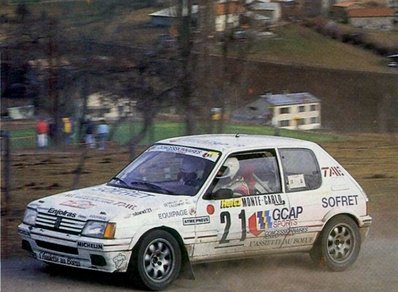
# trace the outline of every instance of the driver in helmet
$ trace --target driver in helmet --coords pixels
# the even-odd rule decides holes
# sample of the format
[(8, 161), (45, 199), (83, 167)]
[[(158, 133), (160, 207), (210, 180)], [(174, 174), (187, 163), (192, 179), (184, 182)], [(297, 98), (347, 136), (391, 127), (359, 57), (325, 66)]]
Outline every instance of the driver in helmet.
[(235, 157), (229, 157), (225, 162), (217, 174), (218, 181), (213, 191), (214, 192), (220, 189), (231, 189), (235, 197), (245, 196), (249, 195), (249, 188), (247, 184), (242, 176), (238, 175), (238, 173), (240, 166), (238, 159)]
[(194, 159), (190, 157), (185, 157), (182, 162), (180, 169), (180, 171), (177, 178), (180, 184), (191, 186), (196, 186), (198, 182), (198, 177), (197, 173), (198, 169), (198, 165)]

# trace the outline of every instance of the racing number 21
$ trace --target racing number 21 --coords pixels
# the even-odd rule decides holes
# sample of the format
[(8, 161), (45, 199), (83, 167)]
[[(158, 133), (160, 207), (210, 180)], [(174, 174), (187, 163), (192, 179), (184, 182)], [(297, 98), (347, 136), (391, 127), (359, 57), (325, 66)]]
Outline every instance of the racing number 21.
[[(231, 215), (229, 212), (225, 211), (220, 213), (220, 222), (225, 225), (224, 231), (221, 239), (219, 243), (221, 244), (225, 243), (229, 243), (229, 239), (227, 239), (230, 230), (231, 224)], [(241, 236), (240, 241), (242, 241), (246, 239), (246, 219), (245, 210), (242, 209), (238, 216), (238, 217), (241, 221)]]

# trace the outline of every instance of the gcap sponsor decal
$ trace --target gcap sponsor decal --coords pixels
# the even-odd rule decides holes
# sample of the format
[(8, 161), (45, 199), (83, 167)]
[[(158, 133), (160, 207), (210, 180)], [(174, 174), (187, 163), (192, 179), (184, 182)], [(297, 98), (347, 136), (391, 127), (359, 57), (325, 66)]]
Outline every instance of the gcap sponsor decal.
[(195, 217), (183, 218), (183, 225), (192, 225), (209, 224), (210, 222), (210, 217), (208, 216), (201, 216), (199, 217)]
[[(297, 225), (297, 220), (299, 216), (303, 211), (303, 206), (296, 206), (298, 207), (286, 208), (277, 208), (271, 211), (270, 210), (258, 211), (252, 214), (248, 219), (249, 233), (250, 233), (257, 237), (264, 231), (268, 229), (289, 227), (290, 228), (295, 225)], [(265, 232), (267, 236), (273, 233)]]

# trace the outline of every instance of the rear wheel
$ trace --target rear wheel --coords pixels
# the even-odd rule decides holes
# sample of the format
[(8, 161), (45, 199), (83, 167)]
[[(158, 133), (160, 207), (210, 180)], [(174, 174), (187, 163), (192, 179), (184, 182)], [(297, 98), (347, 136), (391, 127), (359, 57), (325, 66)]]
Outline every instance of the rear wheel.
[(316, 264), (325, 265), (330, 269), (334, 271), (342, 271), (344, 270), (355, 262), (359, 253), (361, 241), (358, 227), (354, 220), (346, 216), (340, 215), (333, 218), (327, 223), (322, 232), (321, 236), (314, 246), (310, 253), (311, 258)]
[(134, 269), (138, 275), (138, 279), (143, 286), (151, 290), (163, 290), (168, 285), (176, 279), (179, 274), (181, 266), (181, 253), (179, 245), (176, 239), (168, 232), (161, 230), (154, 230), (145, 235), (135, 252), (134, 259), (130, 264), (134, 265)]

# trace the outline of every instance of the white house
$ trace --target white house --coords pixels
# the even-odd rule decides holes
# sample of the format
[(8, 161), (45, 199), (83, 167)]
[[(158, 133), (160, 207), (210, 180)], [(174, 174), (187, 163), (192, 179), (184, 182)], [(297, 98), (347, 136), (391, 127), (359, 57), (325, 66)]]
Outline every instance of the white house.
[(384, 30), (389, 31), (393, 29), (394, 23), (394, 13), (395, 15), (394, 9), (386, 7), (376, 7), (374, 8), (366, 8), (352, 9), (347, 12), (349, 22), (352, 26), (372, 30)]
[(288, 129), (295, 129), (306, 130), (319, 129), (321, 126), (321, 103), (320, 99), (307, 92), (299, 92), (301, 93), (281, 94), (270, 94), (262, 95), (255, 101), (247, 105), (243, 108), (238, 109), (231, 114), (231, 119), (237, 121), (250, 121), (260, 123), (270, 124), (276, 127)]
[(272, 24), (278, 22), (281, 18), (281, 7), (279, 3), (267, 2), (256, 0), (249, 4), (248, 6), (246, 15), (254, 19), (257, 24), (261, 22), (263, 22), (263, 24)]
[[(238, 1), (232, 1), (228, 2), (222, 2), (214, 3), (212, 8), (211, 15), (214, 19), (215, 31), (219, 32), (223, 31), (227, 28), (231, 28), (238, 27), (240, 23), (240, 17), (244, 12), (244, 8), (242, 4)], [(168, 8), (160, 10), (148, 15), (151, 17), (151, 23), (156, 26), (172, 26), (178, 15), (177, 10), (177, 6), (173, 6)], [(199, 9), (199, 5), (192, 5), (192, 10), (191, 12), (194, 17), (197, 17)], [(188, 13), (188, 12), (185, 6), (182, 13), (185, 17)]]
[[(171, 26), (177, 17), (178, 15), (178, 6), (174, 6), (167, 8), (154, 12), (148, 15), (151, 17), (151, 21), (152, 25), (157, 26)], [(192, 5), (192, 9), (191, 11), (192, 15), (197, 15), (198, 11), (198, 5)], [(183, 17), (188, 15), (188, 10), (186, 6), (183, 9), (182, 13)]]
[(94, 93), (88, 97), (87, 106), (87, 112), (93, 120), (98, 120), (102, 119), (111, 120), (116, 120), (122, 117), (132, 117), (135, 111), (136, 101), (126, 98), (116, 98), (98, 93)]

